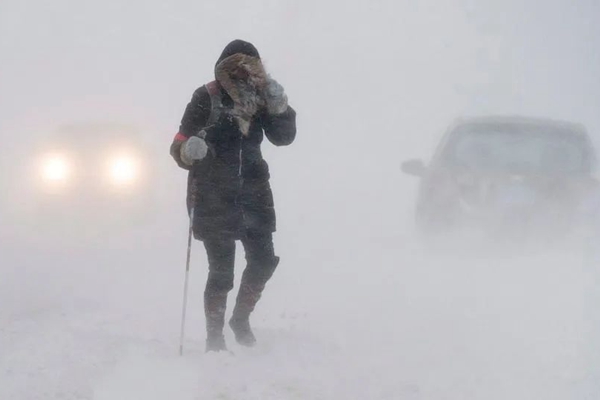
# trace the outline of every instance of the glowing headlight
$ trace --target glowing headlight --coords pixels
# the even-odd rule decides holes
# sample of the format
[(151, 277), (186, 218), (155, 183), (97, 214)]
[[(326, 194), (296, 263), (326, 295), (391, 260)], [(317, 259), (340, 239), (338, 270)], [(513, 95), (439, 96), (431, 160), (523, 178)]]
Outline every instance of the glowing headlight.
[(122, 185), (125, 184), (129, 184), (135, 181), (138, 175), (138, 167), (136, 162), (133, 158), (124, 156), (112, 159), (110, 163), (110, 169), (109, 171), (111, 180), (113, 183)]
[(43, 163), (41, 173), (42, 173), (42, 177), (46, 182), (53, 183), (65, 182), (69, 178), (70, 172), (70, 166), (66, 158), (61, 156), (51, 156), (46, 159)]

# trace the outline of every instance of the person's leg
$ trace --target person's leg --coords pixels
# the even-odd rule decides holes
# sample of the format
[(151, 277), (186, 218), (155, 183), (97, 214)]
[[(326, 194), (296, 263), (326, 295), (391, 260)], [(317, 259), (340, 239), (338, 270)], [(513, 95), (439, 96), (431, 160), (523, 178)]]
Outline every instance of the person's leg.
[(204, 240), (204, 245), (207, 252), (209, 267), (209, 272), (204, 295), (204, 302), (207, 332), (206, 351), (215, 351), (226, 350), (225, 340), (223, 335), (224, 319), (228, 292), (233, 288), (235, 255), (235, 241), (231, 240)]
[(271, 277), (279, 262), (279, 258), (274, 255), (273, 239), (271, 233), (262, 233), (248, 232), (242, 241), (245, 250), (247, 265), (243, 274), (232, 317), (229, 323), (235, 335), (237, 342), (246, 346), (251, 346), (255, 344), (256, 340), (249, 323), (249, 317), (260, 298), (267, 282)]

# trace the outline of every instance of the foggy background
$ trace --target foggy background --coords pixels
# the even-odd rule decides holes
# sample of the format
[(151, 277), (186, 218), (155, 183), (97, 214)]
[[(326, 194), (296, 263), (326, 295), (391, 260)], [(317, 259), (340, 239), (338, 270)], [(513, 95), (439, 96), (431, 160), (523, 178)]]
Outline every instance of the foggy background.
[[(225, 399), (578, 399), (597, 398), (593, 310), (594, 273), (585, 268), (581, 253), (549, 250), (540, 254), (521, 256), (461, 250), (434, 253), (425, 249), (413, 233), (413, 212), (417, 181), (400, 173), (400, 161), (414, 156), (428, 160), (448, 123), (463, 115), (515, 114), (571, 120), (585, 124), (595, 141), (600, 127), (600, 3), (594, 0), (506, 1), (325, 1), (204, 1), (0, 1), (0, 187), (2, 193), (0, 232), (0, 399), (132, 399), (136, 398)], [(186, 175), (170, 158), (167, 150), (194, 89), (213, 79), (213, 66), (223, 47), (236, 37), (255, 43), (269, 72), (283, 85), (298, 116), (298, 140), (288, 148), (276, 148), (265, 141), (263, 152), (270, 165), (278, 220), (275, 247), (282, 261), (253, 318), (260, 346), (250, 350), (236, 348), (231, 336), (226, 337), (237, 356), (204, 355), (202, 293), (208, 267), (202, 245), (194, 244), (186, 357), (176, 356), (185, 259), (186, 219), (184, 202)], [(19, 218), (9, 212), (14, 186), (25, 180), (32, 146), (65, 121), (122, 121), (139, 125), (156, 152), (158, 203), (140, 202), (147, 215), (145, 222), (108, 233), (101, 241), (57, 240), (64, 226), (22, 229)], [(243, 253), (239, 252), (236, 273), (241, 276)]]

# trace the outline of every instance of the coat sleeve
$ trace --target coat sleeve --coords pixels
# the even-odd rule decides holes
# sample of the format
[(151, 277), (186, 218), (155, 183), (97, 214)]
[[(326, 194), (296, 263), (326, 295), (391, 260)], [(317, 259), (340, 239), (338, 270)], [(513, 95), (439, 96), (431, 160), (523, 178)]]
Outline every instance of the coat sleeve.
[(190, 101), (186, 107), (179, 129), (170, 147), (170, 154), (181, 168), (189, 170), (189, 166), (182, 162), (180, 154), (181, 145), (190, 137), (196, 134), (204, 128), (210, 115), (211, 104), (210, 97), (205, 87), (203, 86), (195, 91)]
[(277, 115), (270, 115), (266, 113), (261, 117), (262, 125), (266, 136), (270, 142), (277, 146), (285, 146), (291, 144), (294, 140), (296, 136), (296, 111), (289, 105), (286, 111)]

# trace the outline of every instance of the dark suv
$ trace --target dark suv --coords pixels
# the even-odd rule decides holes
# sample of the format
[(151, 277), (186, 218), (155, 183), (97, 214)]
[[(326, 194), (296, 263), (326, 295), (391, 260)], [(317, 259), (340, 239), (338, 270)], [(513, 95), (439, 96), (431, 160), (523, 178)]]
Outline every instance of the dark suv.
[(460, 120), (451, 126), (443, 137), (428, 167), (420, 160), (405, 161), (402, 165), (403, 172), (421, 177), (416, 210), (417, 227), (423, 231), (432, 232), (465, 227), (474, 227), (497, 231), (507, 229), (521, 233), (532, 230), (541, 231), (564, 232), (574, 225), (581, 202), (595, 189), (597, 183), (592, 174), (597, 163), (593, 146), (585, 128), (581, 125), (568, 122), (518, 117), (483, 117)]

